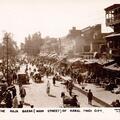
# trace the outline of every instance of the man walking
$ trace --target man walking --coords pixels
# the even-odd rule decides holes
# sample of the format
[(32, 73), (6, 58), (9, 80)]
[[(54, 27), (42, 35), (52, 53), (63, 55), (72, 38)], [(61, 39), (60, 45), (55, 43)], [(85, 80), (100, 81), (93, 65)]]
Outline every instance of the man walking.
[(16, 95), (17, 95), (15, 86), (14, 85), (12, 89), (12, 92), (13, 100)]
[(53, 78), (53, 84), (55, 87), (57, 76), (57, 74), (55, 74), (55, 76)]
[(73, 81), (71, 80), (68, 85), (69, 93), (70, 96), (72, 96), (72, 92), (74, 85), (73, 86)]
[(16, 95), (13, 99), (13, 108), (18, 108), (18, 100)]
[(22, 103), (24, 103), (24, 100), (26, 95), (26, 91), (24, 87), (22, 86), (20, 90), (20, 95)]
[(48, 79), (47, 86), (47, 90), (46, 91), (49, 96), (50, 94), (50, 83)]
[(88, 98), (88, 104), (92, 105), (93, 94), (90, 89), (87, 96)]
[(7, 90), (5, 98), (6, 108), (12, 108), (12, 96), (10, 92), (10, 90)]

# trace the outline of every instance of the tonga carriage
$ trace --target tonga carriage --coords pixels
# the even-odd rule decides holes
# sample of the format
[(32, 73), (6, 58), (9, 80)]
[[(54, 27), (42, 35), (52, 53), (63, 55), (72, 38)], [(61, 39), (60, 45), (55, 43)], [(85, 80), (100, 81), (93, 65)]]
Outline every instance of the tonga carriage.
[(80, 108), (80, 104), (77, 100), (76, 97), (77, 95), (72, 96), (74, 97), (69, 97), (65, 95), (66, 94), (62, 92), (61, 95), (61, 96), (63, 100), (63, 107), (66, 108), (71, 108), (75, 107), (76, 108)]
[(19, 85), (22, 84), (20, 85), (25, 84), (29, 84), (29, 76), (25, 73), (18, 73), (18, 83)]

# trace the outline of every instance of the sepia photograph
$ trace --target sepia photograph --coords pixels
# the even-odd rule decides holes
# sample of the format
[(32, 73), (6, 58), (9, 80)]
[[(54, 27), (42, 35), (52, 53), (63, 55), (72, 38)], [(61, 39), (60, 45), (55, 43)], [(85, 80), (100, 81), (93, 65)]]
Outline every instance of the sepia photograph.
[(93, 108), (97, 107), (101, 108), (105, 107), (106, 108), (120, 107), (120, 0), (0, 0), (0, 16), (1, 14), (0, 23), (0, 108), (86, 108), (84, 107)]

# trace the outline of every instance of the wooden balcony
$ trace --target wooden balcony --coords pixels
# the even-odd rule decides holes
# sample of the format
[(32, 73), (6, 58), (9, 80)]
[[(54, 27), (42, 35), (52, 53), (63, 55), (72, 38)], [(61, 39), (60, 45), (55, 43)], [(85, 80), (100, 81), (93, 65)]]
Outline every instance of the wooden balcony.
[(120, 14), (111, 18), (106, 19), (106, 26), (113, 26), (117, 24), (120, 24)]

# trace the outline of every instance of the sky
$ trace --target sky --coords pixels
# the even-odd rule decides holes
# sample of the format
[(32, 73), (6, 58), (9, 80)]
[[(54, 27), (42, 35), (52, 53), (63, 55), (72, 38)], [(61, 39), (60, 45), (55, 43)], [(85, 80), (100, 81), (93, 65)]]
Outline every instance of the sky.
[(69, 30), (70, 29), (74, 26), (78, 29), (80, 29), (97, 24), (102, 24), (102, 31), (105, 32), (109, 32), (110, 28), (106, 27), (105, 22), (105, 13), (104, 9), (110, 5), (120, 3), (120, 0), (0, 0), (0, 16), (1, 14), (0, 21), (0, 41), (2, 41), (3, 35), (6, 32), (11, 32), (13, 35), (13, 39), (19, 44), (21, 43), (19, 42), (24, 42), (24, 38), (30, 34), (32, 34), (36, 32), (41, 32), (41, 34), (43, 38), (47, 36), (54, 37), (62, 37), (68, 34)]

